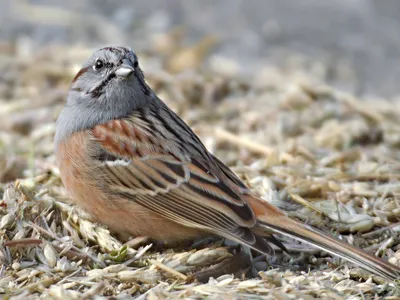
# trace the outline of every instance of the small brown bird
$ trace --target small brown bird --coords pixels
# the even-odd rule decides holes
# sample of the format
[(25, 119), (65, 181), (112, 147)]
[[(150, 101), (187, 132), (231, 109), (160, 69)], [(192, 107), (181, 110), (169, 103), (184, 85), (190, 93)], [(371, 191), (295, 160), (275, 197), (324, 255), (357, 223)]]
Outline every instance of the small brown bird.
[(86, 210), (97, 220), (116, 232), (128, 236), (145, 236), (168, 242), (197, 238), (211, 234), (221, 236), (248, 246), (266, 255), (274, 253), (268, 242), (283, 246), (271, 234), (279, 233), (310, 244), (348, 260), (390, 280), (399, 278), (400, 268), (341, 241), (336, 238), (288, 217), (285, 213), (267, 202), (256, 197), (232, 171), (208, 151), (190, 127), (164, 104), (145, 82), (143, 74), (138, 64), (138, 58), (132, 50), (122, 47), (106, 47), (95, 52), (73, 79), (65, 107), (58, 118), (55, 139), (55, 150), (62, 180), (72, 199)]

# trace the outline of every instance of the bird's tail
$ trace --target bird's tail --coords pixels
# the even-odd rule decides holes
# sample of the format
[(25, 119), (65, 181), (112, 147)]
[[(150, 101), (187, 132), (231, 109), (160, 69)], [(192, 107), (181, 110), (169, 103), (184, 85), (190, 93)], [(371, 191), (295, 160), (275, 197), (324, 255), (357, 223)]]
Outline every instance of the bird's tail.
[(325, 233), (312, 227), (292, 219), (282, 212), (264, 200), (253, 198), (248, 200), (253, 209), (259, 221), (255, 233), (260, 234), (264, 233), (267, 234), (272, 231), (312, 245), (332, 254), (341, 257), (366, 269), (374, 273), (390, 280), (400, 279), (400, 268), (349, 244), (338, 239), (327, 233)]

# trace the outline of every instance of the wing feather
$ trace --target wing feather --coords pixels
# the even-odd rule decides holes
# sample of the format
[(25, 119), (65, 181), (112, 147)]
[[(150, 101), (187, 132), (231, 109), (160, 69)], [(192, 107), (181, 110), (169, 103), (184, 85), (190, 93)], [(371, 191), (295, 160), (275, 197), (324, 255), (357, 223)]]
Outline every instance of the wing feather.
[[(247, 191), (245, 185), (225, 165), (210, 154), (187, 125), (176, 116), (167, 120), (162, 117), (171, 117), (170, 113), (160, 113), (158, 118), (154, 117), (155, 113), (150, 110), (142, 110), (123, 120), (116, 120), (96, 126), (90, 133), (95, 141), (96, 147), (92, 151), (101, 188), (135, 202), (171, 220), (187, 226), (200, 228), (252, 246), (263, 244), (250, 230), (256, 222), (254, 213), (242, 195)], [(265, 243), (263, 250), (269, 253), (272, 249)]]

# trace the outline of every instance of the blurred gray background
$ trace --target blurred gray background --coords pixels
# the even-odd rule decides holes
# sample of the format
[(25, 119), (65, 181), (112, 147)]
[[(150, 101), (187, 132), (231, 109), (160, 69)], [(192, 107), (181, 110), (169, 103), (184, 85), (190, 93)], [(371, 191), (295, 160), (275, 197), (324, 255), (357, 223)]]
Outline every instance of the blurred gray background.
[(339, 88), (364, 96), (378, 95), (391, 98), (400, 96), (400, 1), (396, 0), (255, 0), (231, 0), (227, 1), (205, 0), (201, 1), (187, 0), (151, 0), (141, 1), (123, 0), (117, 1), (95, 0), (47, 0), (0, 0), (0, 43), (9, 42), (26, 43), (35, 50), (49, 43), (83, 44), (93, 47), (106, 44), (123, 44), (140, 50), (148, 47), (149, 37), (155, 33), (165, 32), (178, 25), (186, 25), (188, 32), (186, 39), (188, 43), (207, 35), (217, 35), (219, 44), (212, 50), (212, 54), (221, 55), (238, 63), (244, 75), (250, 76), (255, 69), (271, 65), (277, 65), (283, 68), (297, 68), (312, 72), (319, 68), (325, 80)]

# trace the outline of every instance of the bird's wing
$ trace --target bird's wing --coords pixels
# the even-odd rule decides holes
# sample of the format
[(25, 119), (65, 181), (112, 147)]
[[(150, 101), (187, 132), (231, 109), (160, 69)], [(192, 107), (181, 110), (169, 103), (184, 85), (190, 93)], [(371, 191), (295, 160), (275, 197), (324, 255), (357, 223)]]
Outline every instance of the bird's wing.
[(248, 245), (265, 253), (270, 253), (271, 249), (267, 243), (254, 235), (250, 229), (257, 221), (251, 208), (243, 197), (246, 187), (223, 163), (213, 157), (205, 148), (198, 138), (185, 123), (171, 111), (166, 108), (160, 108), (159, 112), (149, 109), (137, 111), (126, 119), (113, 121), (97, 126), (90, 131), (97, 147), (92, 154), (99, 176), (100, 187), (107, 191), (130, 200), (168, 219), (189, 227), (197, 227)]

